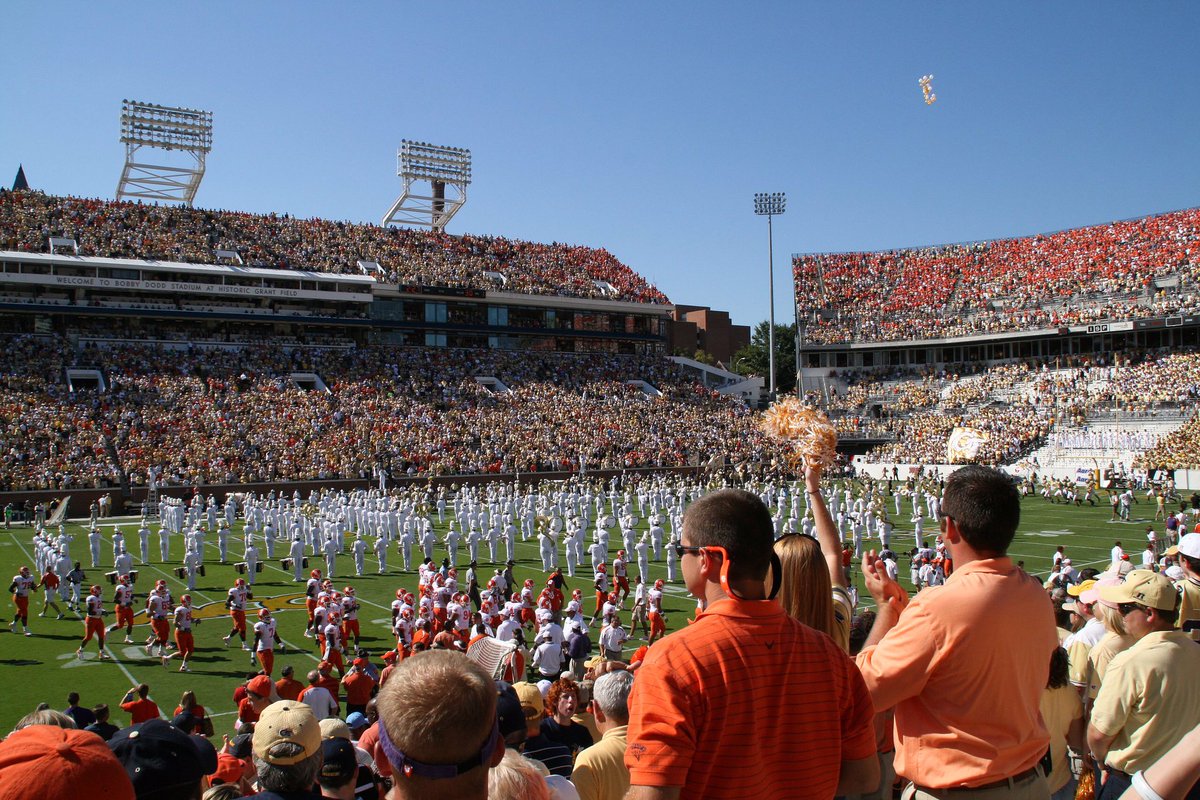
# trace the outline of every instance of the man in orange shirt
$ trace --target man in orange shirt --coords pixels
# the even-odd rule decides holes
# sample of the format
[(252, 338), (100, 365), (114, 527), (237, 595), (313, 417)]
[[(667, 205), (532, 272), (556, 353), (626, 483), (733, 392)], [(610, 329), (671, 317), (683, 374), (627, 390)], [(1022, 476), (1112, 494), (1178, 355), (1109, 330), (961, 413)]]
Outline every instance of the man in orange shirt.
[(695, 501), (685, 513), (681, 541), (673, 544), (687, 589), (706, 605), (694, 623), (652, 645), (637, 672), (631, 697), (625, 766), (629, 768), (631, 787), (626, 800), (686, 797), (758, 798), (765, 797), (825, 798), (873, 791), (879, 784), (879, 770), (873, 728), (874, 710), (859, 671), (832, 640), (788, 617), (779, 603), (766, 595), (765, 582), (773, 563), (774, 528), (769, 510), (756, 495), (740, 490), (723, 490)]
[[(156, 703), (148, 699), (149, 687), (143, 683), (128, 691), (121, 702), (120, 707), (131, 715), (131, 725), (135, 725), (148, 720), (160, 718), (160, 711)], [(134, 699), (136, 693), (137, 699)]]
[(355, 659), (350, 669), (341, 682), (345, 689), (347, 715), (355, 712), (364, 713), (374, 691), (377, 682), (366, 670), (368, 662), (364, 659)]
[(888, 575), (873, 552), (863, 557), (864, 578), (878, 606), (876, 622), (857, 661), (878, 711), (895, 710), (895, 772), (912, 782), (903, 797), (920, 799), (954, 797), (965, 788), (975, 797), (1044, 798), (1049, 794), (1039, 762), (1046, 752), (1050, 737), (1039, 713), (1039, 701), (1047, 680), (1050, 655), (1058, 645), (1051, 603), (1038, 581), (1022, 571), (1005, 555), (1020, 522), (1020, 497), (1010, 478), (997, 470), (968, 465), (947, 478), (939, 515), (942, 535), (956, 568), (944, 585), (925, 589), (909, 603), (903, 590)]
[(294, 668), (290, 665), (283, 667), (280, 679), (275, 682), (276, 692), (281, 700), (298, 700), (300, 692), (305, 688), (303, 684), (293, 678)]

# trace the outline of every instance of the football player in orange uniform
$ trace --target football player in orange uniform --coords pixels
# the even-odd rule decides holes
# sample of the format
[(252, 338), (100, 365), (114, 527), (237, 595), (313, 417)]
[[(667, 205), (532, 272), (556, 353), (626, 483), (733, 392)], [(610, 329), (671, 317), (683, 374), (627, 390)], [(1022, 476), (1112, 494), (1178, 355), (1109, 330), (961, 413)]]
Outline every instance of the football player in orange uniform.
[(99, 658), (103, 660), (109, 658), (104, 651), (105, 643), (105, 628), (103, 624), (104, 611), (100, 585), (93, 585), (86, 599), (85, 614), (85, 636), (76, 652), (77, 658), (82, 658), (82, 650), (94, 636), (97, 637)]
[(13, 579), (10, 589), (16, 612), (9, 629), (15, 634), (18, 621), (22, 624), (25, 636), (32, 636), (28, 626), (28, 610), (29, 596), (37, 582), (32, 576), (29, 567), (21, 566), (17, 575)]
[(132, 634), (134, 615), (132, 607), (134, 600), (134, 594), (131, 584), (130, 575), (119, 575), (113, 600), (116, 611), (116, 622), (108, 629), (108, 633), (114, 632), (123, 627), (126, 629), (125, 643), (133, 643)]
[(237, 578), (234, 586), (228, 590), (227, 597), (225, 604), (230, 613), (232, 624), (231, 630), (227, 636), (223, 637), (223, 641), (227, 646), (233, 635), (238, 635), (241, 640), (242, 650), (251, 650), (246, 641), (246, 626), (245, 607), (247, 599), (252, 599), (253, 595), (247, 588), (246, 580), (242, 578)]

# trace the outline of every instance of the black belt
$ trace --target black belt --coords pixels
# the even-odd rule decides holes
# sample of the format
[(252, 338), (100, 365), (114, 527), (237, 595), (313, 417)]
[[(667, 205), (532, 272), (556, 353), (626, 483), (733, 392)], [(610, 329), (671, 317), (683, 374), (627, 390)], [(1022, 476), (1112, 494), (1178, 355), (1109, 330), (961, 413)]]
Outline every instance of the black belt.
[(1105, 764), (1104, 766), (1104, 770), (1124, 778), (1129, 781), (1132, 781), (1132, 776), (1127, 772)]
[(1030, 778), (1040, 774), (1038, 764), (1013, 776), (977, 786), (967, 787), (949, 787), (938, 789), (923, 789), (929, 793), (964, 792), (971, 792), (995, 789), (1020, 783)]

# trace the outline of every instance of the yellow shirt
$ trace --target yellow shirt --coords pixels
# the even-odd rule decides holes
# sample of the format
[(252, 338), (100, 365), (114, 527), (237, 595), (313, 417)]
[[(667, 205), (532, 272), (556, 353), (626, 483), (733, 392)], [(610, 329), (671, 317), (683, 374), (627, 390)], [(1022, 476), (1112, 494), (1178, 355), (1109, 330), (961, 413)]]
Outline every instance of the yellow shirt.
[(627, 726), (618, 726), (607, 731), (597, 743), (579, 752), (577, 756), (571, 778), (581, 800), (621, 800), (630, 787), (630, 774), (624, 763)]
[(1053, 793), (1063, 787), (1071, 776), (1070, 764), (1067, 754), (1068, 749), (1067, 736), (1072, 722), (1083, 717), (1082, 702), (1076, 689), (1069, 684), (1057, 689), (1045, 689), (1040, 700), (1040, 708), (1043, 720), (1050, 734), (1050, 746), (1052, 762), (1052, 770), (1046, 778), (1049, 789)]
[(1118, 654), (1127, 650), (1134, 644), (1135, 640), (1132, 636), (1128, 635), (1123, 636), (1109, 631), (1089, 652), (1088, 658), (1091, 665), (1091, 675), (1090, 696), (1094, 699), (1098, 692), (1113, 658)]
[(1091, 724), (1104, 736), (1114, 736), (1106, 761), (1108, 765), (1131, 774), (1149, 767), (1166, 754), (1200, 718), (1200, 647), (1180, 631), (1156, 631), (1147, 635), (1111, 661), (1092, 711)]
[(854, 603), (847, 589), (840, 586), (835, 586), (832, 591), (833, 595), (834, 627), (832, 638), (844, 652), (849, 652), (850, 629), (854, 610)]
[(1200, 582), (1190, 578), (1186, 578), (1176, 583), (1182, 596), (1178, 625), (1194, 641), (1200, 642)]

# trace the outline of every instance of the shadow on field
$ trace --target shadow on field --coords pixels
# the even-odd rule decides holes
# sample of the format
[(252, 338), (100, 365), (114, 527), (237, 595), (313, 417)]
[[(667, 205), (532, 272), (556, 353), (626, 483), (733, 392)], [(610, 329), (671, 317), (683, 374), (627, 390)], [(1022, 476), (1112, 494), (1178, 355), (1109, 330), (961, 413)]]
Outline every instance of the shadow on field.
[(13, 666), (30, 666), (39, 665), (45, 662), (36, 660), (18, 659), (0, 659), (0, 665)]

